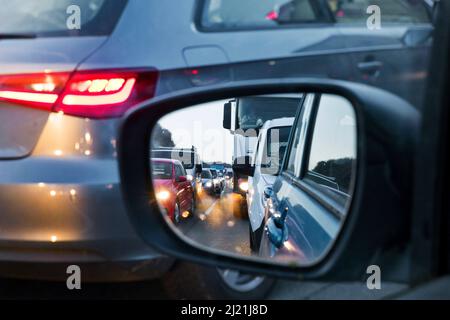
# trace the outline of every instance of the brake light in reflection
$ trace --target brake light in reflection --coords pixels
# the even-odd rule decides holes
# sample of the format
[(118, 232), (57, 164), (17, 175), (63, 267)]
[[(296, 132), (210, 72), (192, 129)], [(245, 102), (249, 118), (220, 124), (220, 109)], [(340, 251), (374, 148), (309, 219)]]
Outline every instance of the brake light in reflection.
[(83, 71), (72, 74), (66, 73), (51, 73), (20, 75), (0, 76), (0, 100), (22, 105), (76, 116), (92, 118), (106, 118), (119, 117), (131, 107), (154, 96), (158, 75), (155, 70), (107, 70), (105, 71)]

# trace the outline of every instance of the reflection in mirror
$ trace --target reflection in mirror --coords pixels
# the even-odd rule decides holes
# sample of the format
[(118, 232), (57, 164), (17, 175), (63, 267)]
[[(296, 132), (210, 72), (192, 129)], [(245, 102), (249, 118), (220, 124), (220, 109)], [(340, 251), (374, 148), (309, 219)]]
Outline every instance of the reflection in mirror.
[(331, 247), (341, 228), (350, 206), (356, 178), (357, 144), (357, 126), (354, 108), (348, 100), (336, 95), (305, 93), (285, 94), (231, 98), (188, 107), (165, 115), (153, 129), (151, 137), (151, 157), (150, 162), (153, 186), (159, 207), (167, 222), (180, 231), (183, 236), (205, 248), (246, 256), (257, 257), (275, 262), (299, 265), (310, 265), (318, 262)]

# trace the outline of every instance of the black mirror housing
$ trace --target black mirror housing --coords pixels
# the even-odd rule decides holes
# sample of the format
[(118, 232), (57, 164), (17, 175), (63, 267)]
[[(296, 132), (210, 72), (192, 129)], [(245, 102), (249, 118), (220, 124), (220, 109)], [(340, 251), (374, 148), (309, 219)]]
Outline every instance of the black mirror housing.
[[(306, 78), (302, 79), (275, 79), (239, 82), (189, 90), (153, 99), (129, 111), (124, 118), (118, 143), (118, 149), (121, 185), (130, 220), (142, 240), (150, 246), (174, 257), (221, 268), (236, 269), (255, 274), (264, 274), (275, 277), (298, 279), (319, 279), (325, 281), (358, 281), (365, 273), (368, 265), (376, 264), (382, 268), (404, 258), (409, 234), (409, 222), (413, 184), (409, 174), (413, 167), (417, 135), (420, 127), (420, 113), (406, 101), (390, 93), (374, 87), (344, 81)], [(149, 128), (154, 128), (159, 119), (167, 114), (194, 104), (199, 104), (245, 96), (287, 93), (293, 92), (340, 95), (352, 103), (356, 114), (358, 141), (357, 179), (351, 204), (341, 230), (332, 247), (319, 262), (312, 265), (279, 265), (249, 257), (244, 258), (229, 254), (225, 254), (186, 242), (166, 220), (162, 214), (151, 214), (160, 212), (154, 193), (148, 160), (150, 153), (148, 146), (149, 140)], [(384, 280), (401, 281), (408, 276), (406, 272), (403, 279), (399, 275), (385, 276)], [(248, 165), (235, 168), (251, 174), (249, 158), (243, 163)], [(373, 226), (377, 226), (376, 234)]]
[(232, 103), (230, 102), (228, 102), (224, 104), (223, 128), (226, 129), (230, 130), (231, 129), (232, 115)]

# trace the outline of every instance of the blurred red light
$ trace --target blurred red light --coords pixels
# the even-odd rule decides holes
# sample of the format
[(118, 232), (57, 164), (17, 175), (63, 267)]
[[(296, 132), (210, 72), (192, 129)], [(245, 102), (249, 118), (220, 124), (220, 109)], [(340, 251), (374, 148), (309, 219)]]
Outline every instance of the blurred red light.
[(85, 71), (75, 72), (72, 76), (68, 73), (49, 73), (0, 76), (0, 101), (4, 101), (25, 106), (41, 108), (46, 110), (58, 112), (62, 111), (64, 114), (92, 118), (105, 118), (120, 117), (129, 108), (154, 96), (159, 72), (155, 70), (103, 70), (101, 71)]

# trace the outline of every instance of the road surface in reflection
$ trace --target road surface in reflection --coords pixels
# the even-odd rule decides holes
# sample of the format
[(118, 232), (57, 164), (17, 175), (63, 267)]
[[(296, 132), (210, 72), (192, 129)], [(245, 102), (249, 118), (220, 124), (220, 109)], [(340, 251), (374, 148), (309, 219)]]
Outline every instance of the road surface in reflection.
[(233, 194), (229, 188), (227, 188), (218, 196), (212, 196), (208, 195), (203, 192), (200, 195), (195, 214), (181, 221), (177, 226), (187, 237), (207, 247), (235, 253), (241, 255), (251, 255), (249, 236), (249, 224), (248, 220), (234, 217), (233, 212), (233, 206), (237, 203), (239, 195)]

